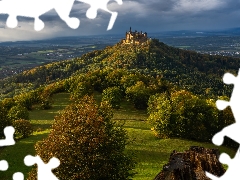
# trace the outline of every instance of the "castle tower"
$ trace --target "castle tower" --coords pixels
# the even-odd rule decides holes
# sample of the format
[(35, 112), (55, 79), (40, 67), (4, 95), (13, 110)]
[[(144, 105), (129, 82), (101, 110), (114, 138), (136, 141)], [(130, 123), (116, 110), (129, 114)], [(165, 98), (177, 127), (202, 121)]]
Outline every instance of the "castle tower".
[(138, 32), (137, 30), (134, 32), (133, 33), (131, 26), (129, 32), (126, 32), (125, 36), (126, 36), (124, 40), (123, 41), (124, 44), (143, 44), (147, 43), (148, 39), (146, 31), (144, 34), (142, 31)]

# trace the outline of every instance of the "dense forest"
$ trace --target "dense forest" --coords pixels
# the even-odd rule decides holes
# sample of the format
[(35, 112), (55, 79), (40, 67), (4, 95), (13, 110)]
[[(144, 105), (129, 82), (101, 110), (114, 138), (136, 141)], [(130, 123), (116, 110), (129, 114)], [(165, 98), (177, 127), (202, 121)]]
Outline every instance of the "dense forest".
[(222, 77), (225, 72), (237, 73), (240, 62), (238, 58), (200, 54), (193, 51), (182, 50), (168, 46), (158, 40), (153, 39), (149, 45), (136, 46), (132, 45), (126, 45), (119, 43), (111, 47), (107, 47), (102, 50), (97, 50), (86, 54), (80, 57), (69, 60), (57, 62), (34, 68), (11, 77), (0, 80), (1, 94), (1, 99), (8, 97), (12, 97), (17, 94), (48, 84), (67, 78), (71, 76), (96, 70), (105, 68), (114, 69), (123, 69), (129, 72), (134, 73), (138, 72), (147, 76), (159, 77), (174, 85), (200, 95), (216, 96), (227, 95), (231, 92), (231, 88), (225, 86), (222, 82)]
[[(61, 153), (60, 147), (53, 145), (52, 138), (61, 144), (71, 138), (74, 132), (79, 133), (78, 137), (82, 136), (82, 128), (78, 129), (73, 128), (78, 127), (78, 123), (84, 127), (89, 128), (89, 118), (97, 119), (97, 124), (92, 124), (93, 129), (88, 129), (94, 133), (90, 135), (86, 130), (86, 138), (81, 140), (81, 152), (86, 150), (83, 142), (92, 143), (97, 150), (92, 152), (91, 156), (96, 159), (96, 168), (103, 165), (106, 154), (102, 151), (110, 148), (109, 154), (118, 155), (122, 162), (116, 170), (111, 164), (103, 168), (113, 168), (116, 173), (110, 174), (106, 173), (102, 178), (113, 179), (127, 179), (133, 174), (125, 172), (134, 168), (134, 163), (123, 153), (126, 140), (126, 135), (123, 129), (114, 129), (114, 123), (110, 122), (109, 108), (118, 109), (121, 105), (121, 101), (125, 100), (131, 102), (135, 108), (147, 110), (149, 116), (148, 120), (156, 137), (161, 138), (177, 137), (201, 141), (210, 142), (213, 135), (227, 125), (233, 123), (234, 119), (230, 109), (222, 111), (217, 111), (214, 101), (219, 98), (229, 99), (232, 86), (225, 86), (222, 81), (222, 77), (225, 72), (231, 72), (236, 74), (240, 65), (240, 59), (229, 57), (207, 55), (175, 48), (168, 46), (156, 39), (152, 39), (148, 45), (128, 45), (119, 43), (111, 47), (107, 47), (102, 50), (96, 50), (74, 59), (47, 64), (1, 80), (0, 85), (1, 98), (0, 107), (0, 132), (3, 132), (3, 128), (8, 125), (15, 125), (18, 135), (23, 138), (32, 133), (28, 118), (28, 113), (36, 105), (43, 109), (51, 108), (53, 94), (64, 92), (70, 93), (70, 98), (73, 103), (62, 115), (56, 118), (53, 128), (48, 139), (36, 146), (37, 151), (42, 154), (41, 148), (50, 146), (47, 159), (55, 152)], [(84, 179), (93, 178), (88, 176), (91, 171), (90, 164), (89, 169), (84, 169), (84, 174), (61, 174), (58, 170), (57, 173), (60, 177), (76, 179), (80, 178)], [(102, 104), (98, 107), (91, 98), (95, 91), (102, 94)], [(98, 141), (103, 141), (104, 147), (99, 147), (98, 143), (88, 142), (88, 138), (92, 139), (95, 132)], [(64, 130), (64, 142), (56, 135)], [(111, 157), (105, 159), (114, 163), (119, 161)], [(95, 153), (99, 153), (103, 159), (98, 159)], [(74, 149), (77, 139), (72, 139)], [(72, 162), (66, 161), (67, 166), (72, 166)], [(79, 121), (78, 115), (85, 117)], [(100, 175), (95, 173), (93, 179)], [(107, 138), (116, 139), (112, 142)], [(33, 170), (31, 176), (37, 173)], [(117, 133), (122, 134), (117, 138)], [(84, 153), (79, 155), (85, 157)], [(75, 172), (79, 173), (77, 167)], [(229, 141), (228, 145), (233, 146)], [(63, 152), (62, 159), (65, 156)], [(78, 163), (86, 163), (87, 161)]]

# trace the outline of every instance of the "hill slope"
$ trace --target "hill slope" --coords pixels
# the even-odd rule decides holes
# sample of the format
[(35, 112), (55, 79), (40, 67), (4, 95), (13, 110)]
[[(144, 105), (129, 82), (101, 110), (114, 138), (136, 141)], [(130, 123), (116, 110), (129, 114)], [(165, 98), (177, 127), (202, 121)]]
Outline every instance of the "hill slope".
[(97, 50), (86, 54), (80, 57), (75, 59), (57, 62), (31, 69), (15, 76), (4, 79), (0, 81), (0, 87), (1, 99), (7, 97), (11, 97), (16, 94), (33, 89), (41, 85), (46, 84), (70, 77), (74, 74), (84, 73), (98, 69), (108, 68), (117, 69), (122, 68), (130, 72), (139, 72), (148, 75), (161, 77), (175, 85), (198, 94), (207, 95), (229, 95), (231, 87), (225, 87), (222, 82), (222, 77), (225, 72), (231, 72), (236, 74), (237, 71), (240, 66), (240, 59), (229, 57), (206, 55), (171, 47), (164, 44), (153, 38), (149, 45), (142, 45), (138, 46), (130, 45), (126, 45), (119, 43), (111, 47), (107, 47), (102, 50)]

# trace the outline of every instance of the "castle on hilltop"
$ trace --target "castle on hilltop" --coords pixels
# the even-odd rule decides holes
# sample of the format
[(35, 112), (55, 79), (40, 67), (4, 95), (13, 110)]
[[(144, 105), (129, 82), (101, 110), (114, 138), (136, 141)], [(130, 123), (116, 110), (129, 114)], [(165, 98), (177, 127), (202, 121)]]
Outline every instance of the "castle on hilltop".
[(133, 44), (135, 45), (144, 44), (148, 43), (148, 39), (146, 31), (144, 34), (141, 30), (141, 32), (135, 31), (134, 33), (131, 29), (131, 26), (129, 32), (126, 32), (126, 38), (122, 40), (122, 43), (125, 44)]

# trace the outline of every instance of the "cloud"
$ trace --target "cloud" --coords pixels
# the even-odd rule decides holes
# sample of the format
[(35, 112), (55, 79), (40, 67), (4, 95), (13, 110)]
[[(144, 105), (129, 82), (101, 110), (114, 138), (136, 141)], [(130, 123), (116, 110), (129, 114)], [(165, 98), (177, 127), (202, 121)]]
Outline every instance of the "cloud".
[(224, 2), (220, 0), (179, 0), (175, 5), (173, 11), (175, 11), (181, 13), (196, 13), (202, 13), (203, 11), (207, 11), (216, 9), (221, 7), (225, 5), (225, 2)]
[(22, 17), (18, 18), (21, 28), (11, 29), (4, 29), (7, 15), (0, 15), (0, 39), (19, 39), (44, 38), (60, 36), (65, 36), (98, 34), (111, 33), (111, 34), (118, 33), (124, 33), (131, 25), (135, 31), (135, 29), (150, 32), (173, 30), (208, 29), (224, 29), (240, 25), (240, 0), (157, 0), (123, 0), (123, 5), (119, 5), (113, 0), (108, 3), (108, 8), (113, 11), (117, 11), (118, 15), (117, 19), (111, 31), (106, 31), (110, 18), (110, 14), (99, 9), (97, 18), (93, 20), (86, 18), (86, 12), (90, 6), (87, 4), (81, 3), (76, 1), (69, 16), (79, 18), (81, 22), (79, 28), (75, 30), (70, 29), (63, 20), (60, 19), (57, 13), (53, 10), (50, 11), (40, 17), (45, 23), (45, 28), (40, 32), (34, 32), (33, 18), (26, 18)]

